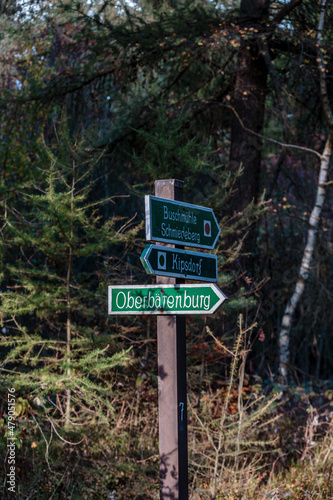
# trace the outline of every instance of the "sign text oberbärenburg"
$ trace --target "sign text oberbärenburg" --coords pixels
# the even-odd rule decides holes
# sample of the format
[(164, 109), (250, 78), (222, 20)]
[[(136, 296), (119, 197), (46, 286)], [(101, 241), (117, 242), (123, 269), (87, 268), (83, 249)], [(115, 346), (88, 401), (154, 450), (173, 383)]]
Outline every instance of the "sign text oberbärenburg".
[(108, 314), (113, 315), (164, 314), (212, 314), (227, 298), (215, 284), (181, 284), (179, 285), (148, 285), (108, 286)]

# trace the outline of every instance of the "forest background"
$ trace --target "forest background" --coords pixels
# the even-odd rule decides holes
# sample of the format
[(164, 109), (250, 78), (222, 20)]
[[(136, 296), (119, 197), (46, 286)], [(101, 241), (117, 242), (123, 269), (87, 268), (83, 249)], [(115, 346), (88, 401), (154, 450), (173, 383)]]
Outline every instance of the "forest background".
[[(138, 258), (146, 244), (144, 236), (144, 194), (154, 194), (154, 180), (173, 177), (184, 181), (184, 201), (213, 208), (222, 232), (214, 252), (218, 256), (219, 286), (230, 300), (212, 316), (187, 317), (190, 499), (332, 498), (333, 362), (332, 322), (333, 227), (331, 165), (333, 120), (331, 110), (333, 90), (332, 2), (247, 0), (235, 1), (66, 1), (10, 0), (0, 2), (0, 119), (1, 393), (0, 435), (2, 498), (104, 498), (155, 499), (159, 494), (156, 317), (117, 318), (107, 315), (107, 284), (151, 284)], [(8, 491), (8, 394), (15, 389), (16, 493)]]

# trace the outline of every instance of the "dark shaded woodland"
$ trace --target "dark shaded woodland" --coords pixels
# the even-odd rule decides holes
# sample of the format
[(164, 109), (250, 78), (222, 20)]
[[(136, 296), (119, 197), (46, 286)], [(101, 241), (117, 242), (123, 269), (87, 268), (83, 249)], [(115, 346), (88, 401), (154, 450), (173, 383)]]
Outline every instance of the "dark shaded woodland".
[[(289, 0), (191, 1), (73, 1), (8, 0), (0, 3), (0, 280), (0, 440), (2, 497), (24, 499), (159, 499), (156, 316), (115, 317), (107, 315), (107, 284), (151, 284), (156, 278), (146, 274), (139, 259), (145, 246), (144, 195), (153, 194), (155, 179), (179, 179), (184, 181), (184, 201), (213, 208), (222, 232), (213, 253), (218, 257), (219, 286), (229, 299), (213, 316), (187, 316), (187, 353), (190, 499), (332, 499), (333, 365), (333, 262), (332, 161), (333, 135), (333, 10), (332, 1)], [(16, 492), (8, 491), (8, 438), (13, 430), (16, 440)], [(15, 393), (15, 429), (10, 428), (9, 395)]]

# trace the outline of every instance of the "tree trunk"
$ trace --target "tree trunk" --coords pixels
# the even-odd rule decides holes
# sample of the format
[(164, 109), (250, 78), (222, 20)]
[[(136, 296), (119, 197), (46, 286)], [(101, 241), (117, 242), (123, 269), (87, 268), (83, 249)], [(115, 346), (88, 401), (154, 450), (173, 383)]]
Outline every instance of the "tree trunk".
[[(263, 128), (265, 107), (265, 100), (267, 89), (267, 78), (268, 70), (260, 50), (256, 34), (251, 40), (241, 39), (237, 61), (237, 69), (234, 93), (234, 105), (235, 113), (232, 120), (231, 129), (230, 168), (235, 173), (241, 164), (244, 170), (243, 175), (236, 180), (235, 191), (231, 201), (231, 209), (233, 213), (243, 211), (252, 200), (258, 200), (260, 185), (260, 170), (262, 151), (262, 141), (244, 128), (245, 127), (256, 133), (261, 133)], [(244, 25), (247, 29), (252, 28), (259, 32), (263, 29), (261, 24), (268, 16), (268, 2), (264, 0), (256, 0), (252, 1), (242, 0), (241, 5), (241, 14), (244, 19)], [(245, 242), (245, 251), (252, 251), (255, 236), (252, 231)]]
[(320, 92), (323, 110), (329, 129), (329, 133), (321, 159), (317, 192), (315, 204), (310, 217), (307, 241), (303, 256), (298, 278), (294, 292), (287, 305), (284, 314), (279, 335), (279, 381), (285, 384), (287, 381), (290, 353), (289, 349), (290, 339), (290, 332), (292, 323), (296, 308), (302, 296), (308, 276), (315, 246), (317, 230), (322, 209), (324, 205), (329, 165), (333, 150), (333, 116), (328, 97), (326, 77), (326, 70), (321, 50), (322, 34), (324, 26), (326, 7), (326, 0), (322, 0), (320, 16), (318, 24), (317, 43), (317, 57), (320, 85)]
[[(70, 222), (70, 236), (68, 252), (67, 269), (66, 287), (67, 291), (67, 310), (66, 333), (66, 351), (68, 367), (67, 368), (67, 376), (69, 380), (72, 375), (71, 366), (70, 368), (71, 358), (71, 290), (71, 282), (73, 259), (73, 240), (74, 232), (73, 219)], [(65, 423), (65, 427), (70, 427), (71, 407), (71, 389), (68, 388), (66, 391), (66, 400)], [(74, 198), (75, 176), (75, 166), (73, 162), (73, 170), (72, 187), (70, 195), (71, 197), (71, 214), (75, 213), (74, 212)]]
[(333, 148), (333, 134), (330, 134), (326, 142), (324, 151), (322, 155), (316, 201), (310, 217), (307, 242), (304, 252), (297, 282), (292, 296), (286, 306), (279, 335), (279, 379), (281, 383), (287, 383), (287, 379), (290, 353), (289, 349), (290, 339), (290, 333), (292, 322), (296, 308), (302, 296), (309, 273), (316, 240), (316, 235), (322, 209), (324, 204), (327, 179), (330, 160)]

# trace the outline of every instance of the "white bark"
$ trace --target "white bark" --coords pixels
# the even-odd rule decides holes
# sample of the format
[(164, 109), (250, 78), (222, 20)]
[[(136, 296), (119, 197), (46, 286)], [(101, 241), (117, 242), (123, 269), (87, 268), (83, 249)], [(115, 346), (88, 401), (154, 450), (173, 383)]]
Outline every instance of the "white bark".
[(319, 179), (317, 191), (316, 201), (310, 217), (307, 241), (303, 256), (295, 289), (286, 307), (282, 321), (281, 329), (279, 333), (279, 349), (280, 355), (279, 374), (282, 382), (286, 382), (288, 372), (289, 358), (289, 347), (290, 333), (292, 322), (296, 308), (302, 296), (306, 281), (308, 278), (316, 240), (316, 235), (319, 223), (321, 212), (324, 204), (329, 165), (333, 147), (332, 134), (329, 134), (321, 159)]
[(333, 148), (333, 116), (329, 105), (327, 89), (326, 74), (326, 70), (321, 49), (323, 27), (325, 18), (326, 0), (322, 0), (320, 16), (318, 24), (317, 45), (317, 56), (320, 84), (320, 91), (322, 104), (324, 113), (329, 129), (329, 134), (320, 161), (320, 169), (316, 199), (314, 207), (311, 213), (307, 238), (307, 243), (304, 252), (295, 289), (286, 307), (282, 321), (281, 328), (279, 334), (279, 378), (282, 383), (286, 383), (288, 372), (290, 353), (289, 348), (291, 327), (296, 308), (301, 299), (309, 273), (316, 241), (316, 235), (318, 228), (321, 212), (324, 205), (329, 164)]

